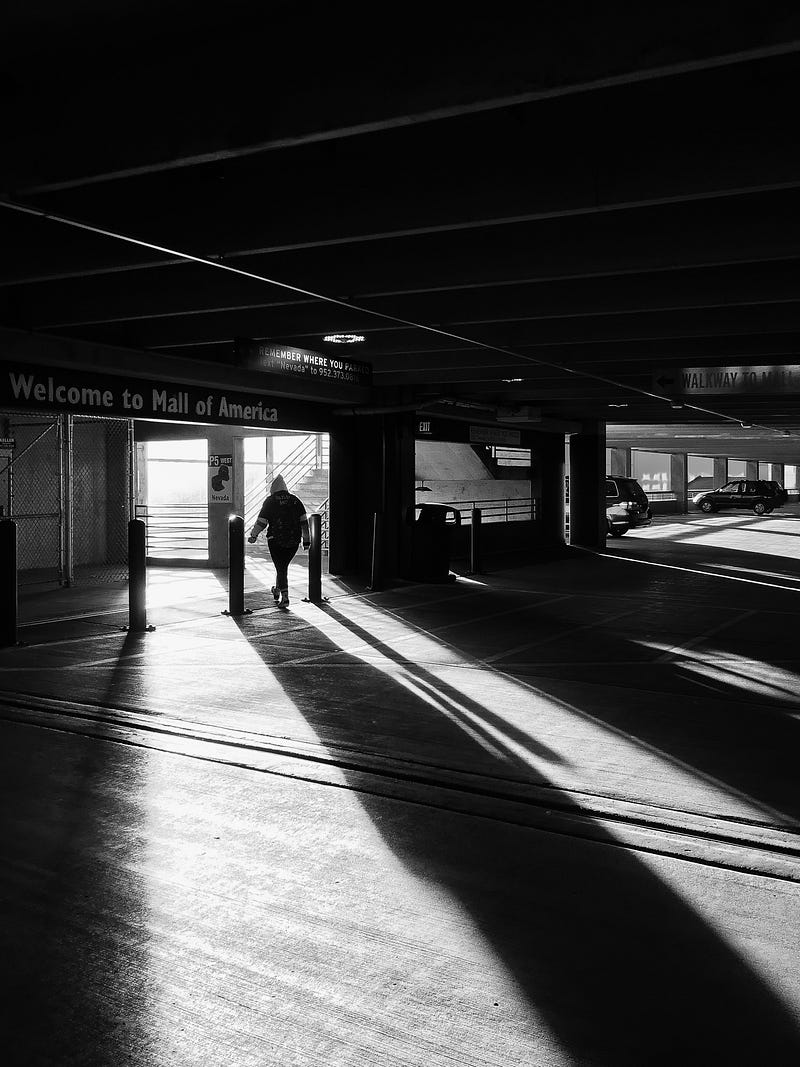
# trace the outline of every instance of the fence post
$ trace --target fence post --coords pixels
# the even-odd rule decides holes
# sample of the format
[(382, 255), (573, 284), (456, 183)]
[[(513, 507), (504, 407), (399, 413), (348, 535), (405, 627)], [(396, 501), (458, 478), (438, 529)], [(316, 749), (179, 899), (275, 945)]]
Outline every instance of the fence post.
[(244, 535), (244, 517), (232, 514), (229, 519), (228, 534), (229, 582), (229, 593), (228, 610), (221, 613), (234, 617), (252, 613), (244, 607), (245, 540)]
[(477, 508), (473, 508), (471, 512), (469, 574), (481, 574), (481, 542), (482, 514), (481, 510)]
[(147, 625), (146, 614), (146, 525), (142, 520), (131, 519), (128, 524), (129, 609), (129, 624), (127, 628), (130, 633), (152, 632), (156, 627)]
[(321, 516), (317, 514), (309, 515), (310, 544), (308, 558), (308, 596), (305, 602), (318, 603), (323, 602), (322, 589), (322, 553)]
[(372, 548), (371, 579), (369, 587), (370, 591), (379, 591), (382, 587), (382, 552), (383, 530), (383, 515), (379, 512), (374, 512)]
[(17, 644), (18, 598), (17, 553), (17, 525), (12, 519), (2, 519), (0, 523), (0, 648)]
[(62, 572), (62, 584), (66, 587), (74, 586), (74, 547), (73, 538), (74, 516), (73, 510), (74, 492), (74, 417), (70, 415), (63, 415), (63, 457), (61, 494), (62, 498), (62, 541), (63, 549)]

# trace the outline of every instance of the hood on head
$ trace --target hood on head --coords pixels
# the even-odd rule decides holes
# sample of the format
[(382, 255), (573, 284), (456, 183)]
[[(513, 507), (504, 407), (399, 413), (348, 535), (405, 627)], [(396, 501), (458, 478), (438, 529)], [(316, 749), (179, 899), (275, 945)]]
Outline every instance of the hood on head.
[(271, 495), (282, 491), (288, 491), (284, 479), (281, 475), (277, 475), (272, 482), (270, 492)]

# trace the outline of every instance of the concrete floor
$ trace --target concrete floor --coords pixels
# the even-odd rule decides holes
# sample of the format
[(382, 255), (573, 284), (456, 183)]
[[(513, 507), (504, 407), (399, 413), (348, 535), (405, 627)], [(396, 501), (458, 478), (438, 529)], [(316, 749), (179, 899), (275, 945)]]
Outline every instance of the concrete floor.
[(0, 879), (4, 1028), (8, 1064), (373, 1065), (779, 1065), (800, 1063), (800, 795), (797, 788), (800, 655), (800, 513), (667, 517), (594, 553), (438, 586), (411, 585), (368, 596), (327, 581), (327, 604), (303, 604), (303, 570), (294, 570), (291, 609), (272, 607), (267, 565), (249, 567), (251, 616), (224, 618), (224, 579), (209, 572), (151, 572), (150, 635), (125, 635), (122, 590), (69, 590), (24, 600), (25, 646), (0, 652), (0, 770), (5, 858)]

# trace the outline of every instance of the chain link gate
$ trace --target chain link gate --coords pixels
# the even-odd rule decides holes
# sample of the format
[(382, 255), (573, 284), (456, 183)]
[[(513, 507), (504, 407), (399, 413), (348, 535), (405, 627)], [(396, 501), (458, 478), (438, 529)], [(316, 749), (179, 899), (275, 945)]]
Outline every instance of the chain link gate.
[(124, 581), (128, 576), (127, 549), (127, 527), (131, 512), (132, 448), (132, 424), (125, 420), (78, 416), (33, 415), (15, 411), (0, 411), (0, 436), (13, 439), (15, 449), (0, 456), (0, 503), (4, 513), (15, 520), (18, 528), (18, 565), (20, 586), (57, 582), (63, 585)]

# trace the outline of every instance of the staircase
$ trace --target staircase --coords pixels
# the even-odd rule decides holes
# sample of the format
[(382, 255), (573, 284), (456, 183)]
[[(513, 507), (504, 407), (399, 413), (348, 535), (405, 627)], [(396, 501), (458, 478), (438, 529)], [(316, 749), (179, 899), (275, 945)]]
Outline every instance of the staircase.
[(327, 467), (315, 467), (308, 472), (294, 488), (293, 492), (305, 505), (307, 513), (318, 512), (322, 504), (329, 497), (328, 478), (329, 471)]
[(247, 494), (244, 504), (245, 526), (249, 528), (255, 520), (272, 479), (279, 471), (284, 477), (290, 491), (302, 501), (308, 514), (321, 510), (328, 498), (329, 443), (327, 436), (310, 434), (302, 438), (295, 449), (276, 466), (271, 466), (266, 472), (265, 480), (252, 488)]

